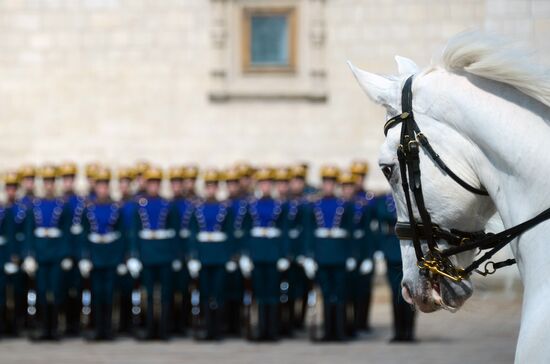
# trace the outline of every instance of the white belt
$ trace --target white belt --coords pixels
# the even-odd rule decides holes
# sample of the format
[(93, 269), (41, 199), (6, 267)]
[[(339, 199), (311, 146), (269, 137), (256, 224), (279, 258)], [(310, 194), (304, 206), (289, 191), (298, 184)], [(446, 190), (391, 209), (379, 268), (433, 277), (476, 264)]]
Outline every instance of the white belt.
[(121, 233), (119, 232), (110, 232), (108, 233), (102, 234), (96, 233), (92, 233), (88, 235), (88, 240), (93, 243), (98, 244), (109, 244), (113, 242), (121, 237)]
[(179, 234), (180, 237), (186, 239), (184, 238), (188, 238), (190, 235), (190, 230), (186, 228), (182, 228), (184, 229), (180, 229)]
[(60, 229), (58, 228), (51, 228), (39, 227), (34, 230), (34, 235), (39, 238), (56, 238), (61, 237), (62, 233)]
[(173, 238), (177, 235), (174, 229), (159, 229), (157, 230), (145, 229), (139, 231), (139, 237), (144, 240), (160, 240)]
[(6, 237), (2, 236), (0, 236), (0, 246), (1, 246), (5, 245), (7, 241)]
[(315, 231), (315, 237), (320, 238), (337, 238), (335, 239), (345, 238), (349, 235), (348, 234), (346, 230), (341, 228), (317, 228)]
[(70, 229), (70, 232), (74, 235), (78, 235), (83, 232), (83, 228), (81, 224), (73, 224)]
[(197, 234), (197, 240), (204, 243), (209, 242), (217, 243), (219, 242), (223, 242), (227, 240), (227, 235), (226, 233), (217, 231), (213, 232), (202, 231)]
[(276, 238), (281, 236), (281, 230), (277, 228), (271, 227), (253, 227), (251, 231), (251, 236), (253, 237), (270, 238)]

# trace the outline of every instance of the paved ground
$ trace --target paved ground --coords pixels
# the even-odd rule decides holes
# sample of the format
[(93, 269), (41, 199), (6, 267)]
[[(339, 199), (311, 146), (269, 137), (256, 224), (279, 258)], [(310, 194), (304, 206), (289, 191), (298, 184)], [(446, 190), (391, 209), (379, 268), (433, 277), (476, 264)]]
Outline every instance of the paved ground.
[(312, 344), (304, 337), (272, 344), (253, 344), (233, 339), (214, 344), (196, 343), (189, 339), (179, 339), (166, 343), (139, 343), (129, 339), (120, 339), (114, 343), (102, 344), (90, 344), (77, 339), (64, 341), (59, 344), (32, 344), (23, 339), (3, 340), (0, 344), (0, 364), (18, 363), (22, 364), (43, 363), (53, 364), (144, 363), (191, 363), (195, 364), (210, 363), (260, 363), (264, 364), (277, 363), (336, 363), (340, 364), (355, 363), (439, 363), (443, 364), (460, 363), (512, 363), (520, 318), (520, 304), (519, 299), (500, 294), (477, 292), (475, 297), (460, 312), (453, 314), (443, 312), (419, 316), (418, 335), (420, 342), (415, 345), (388, 345), (387, 340), (390, 336), (390, 318), (386, 292), (382, 289), (377, 289), (373, 314), (374, 334), (363, 336), (348, 344)]

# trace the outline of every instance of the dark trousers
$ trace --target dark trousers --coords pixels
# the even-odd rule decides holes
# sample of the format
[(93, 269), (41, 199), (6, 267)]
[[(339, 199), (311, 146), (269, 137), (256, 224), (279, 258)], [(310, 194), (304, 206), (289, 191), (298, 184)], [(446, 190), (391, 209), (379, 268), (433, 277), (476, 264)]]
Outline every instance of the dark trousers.
[(226, 278), (227, 276), (224, 265), (211, 265), (207, 266), (203, 266), (200, 272), (199, 280), (200, 280), (199, 284), (200, 288), (201, 302), (207, 303), (207, 302), (216, 306), (221, 306), (225, 301)]
[(254, 294), (259, 304), (269, 304), (273, 305), (278, 304), (280, 291), (279, 285), (280, 283), (280, 274), (277, 269), (276, 263), (265, 263), (254, 263), (254, 268), (252, 272), (252, 281)]
[(106, 267), (104, 268), (94, 268), (91, 272), (91, 280), (92, 300), (94, 305), (98, 305), (102, 304), (107, 305), (112, 305), (113, 301), (114, 292), (114, 288), (116, 273), (116, 267)]
[(36, 275), (37, 297), (37, 302), (41, 305), (45, 304), (49, 301), (55, 305), (61, 304), (63, 298), (62, 293), (62, 281), (63, 273), (59, 262), (52, 263), (39, 263), (38, 269)]
[[(142, 282), (145, 287), (147, 295), (146, 328), (147, 326), (147, 337), (150, 338), (157, 336), (162, 339), (168, 339), (170, 308), (173, 296), (173, 273), (171, 264), (162, 264), (164, 265), (145, 266), (142, 273)], [(154, 334), (155, 320), (155, 285), (160, 285), (160, 316), (158, 334)]]
[(324, 303), (327, 304), (341, 304), (345, 303), (346, 293), (346, 273), (345, 264), (339, 265), (320, 265), (317, 275), (319, 284), (323, 295)]
[(401, 294), (401, 282), (403, 275), (401, 262), (390, 262), (386, 261), (387, 267), (387, 277), (391, 288), (392, 294), (393, 317), (394, 325), (394, 340), (414, 340), (414, 331), (415, 313), (410, 305), (406, 302), (404, 300)]

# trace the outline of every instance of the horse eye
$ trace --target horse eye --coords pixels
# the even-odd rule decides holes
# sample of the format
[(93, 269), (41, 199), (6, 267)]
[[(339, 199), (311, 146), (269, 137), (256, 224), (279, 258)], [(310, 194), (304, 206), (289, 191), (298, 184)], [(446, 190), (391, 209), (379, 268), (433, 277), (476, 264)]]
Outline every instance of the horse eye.
[(393, 164), (381, 164), (380, 166), (382, 171), (384, 175), (388, 181), (390, 180), (393, 174), (394, 166)]

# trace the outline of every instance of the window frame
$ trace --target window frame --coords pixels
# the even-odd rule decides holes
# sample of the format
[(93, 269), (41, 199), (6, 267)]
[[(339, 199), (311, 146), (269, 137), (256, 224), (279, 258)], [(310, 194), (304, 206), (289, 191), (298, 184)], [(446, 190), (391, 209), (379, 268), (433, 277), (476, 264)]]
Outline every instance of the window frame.
[[(296, 7), (290, 6), (288, 7), (244, 7), (242, 11), (241, 32), (242, 50), (241, 54), (242, 64), (242, 71), (245, 73), (295, 73), (297, 60), (297, 11)], [(288, 64), (283, 66), (267, 65), (256, 65), (252, 64), (251, 55), (251, 31), (252, 17), (256, 15), (261, 15), (265, 16), (274, 15), (282, 15), (286, 16), (288, 20), (288, 60)]]

